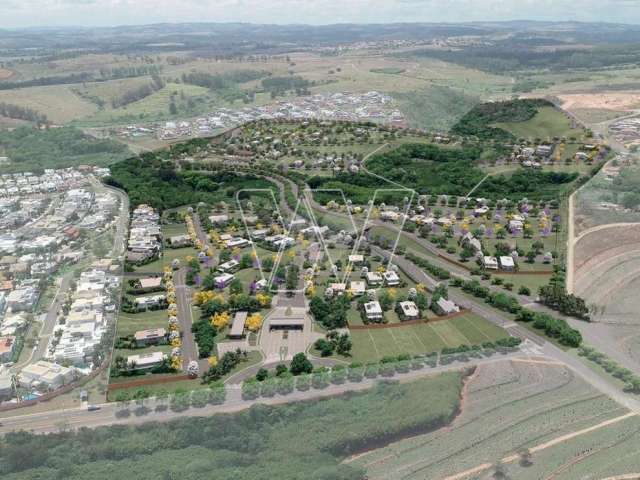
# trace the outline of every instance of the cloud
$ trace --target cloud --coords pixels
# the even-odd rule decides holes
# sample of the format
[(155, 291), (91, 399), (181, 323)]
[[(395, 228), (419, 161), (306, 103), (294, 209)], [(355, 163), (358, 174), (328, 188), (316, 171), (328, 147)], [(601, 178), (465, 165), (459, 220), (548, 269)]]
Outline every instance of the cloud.
[(640, 23), (640, 1), (636, 0), (0, 0), (0, 16), (4, 28), (37, 25), (86, 25), (143, 24), (162, 22), (184, 22), (199, 21), (220, 22), (237, 21), (259, 23), (308, 23), (313, 24), (332, 23), (401, 22), (422, 21), (427, 22), (529, 19), (538, 20), (561, 20), (606, 21), (630, 23)]

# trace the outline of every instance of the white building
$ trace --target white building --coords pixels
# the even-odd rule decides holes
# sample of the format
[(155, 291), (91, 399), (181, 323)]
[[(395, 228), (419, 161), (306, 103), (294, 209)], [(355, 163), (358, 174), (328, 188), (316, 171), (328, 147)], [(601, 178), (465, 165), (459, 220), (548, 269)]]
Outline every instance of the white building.
[(483, 259), (483, 265), (485, 269), (496, 270), (498, 270), (499, 267), (497, 258), (492, 256), (484, 256)]
[(506, 271), (511, 271), (515, 270), (515, 263), (512, 257), (510, 256), (501, 256), (499, 260), (501, 268)]
[(19, 380), (20, 384), (27, 387), (54, 389), (71, 382), (76, 378), (76, 369), (64, 367), (60, 365), (42, 360), (32, 364), (25, 366), (20, 373)]
[(368, 286), (378, 286), (382, 284), (382, 276), (376, 272), (367, 272), (366, 275), (366, 281)]
[(127, 359), (127, 364), (135, 370), (142, 370), (151, 369), (155, 367), (160, 365), (166, 359), (166, 355), (162, 352), (152, 352), (143, 354), (128, 356)]
[(414, 301), (410, 301), (398, 302), (399, 312), (404, 320), (415, 320), (419, 319), (420, 313), (418, 308)]
[(397, 286), (400, 284), (400, 278), (396, 272), (394, 271), (387, 271), (382, 274), (382, 277), (383, 275), (385, 285), (390, 287)]
[(373, 301), (364, 304), (365, 314), (368, 320), (378, 320), (383, 318), (383, 314), (382, 309), (378, 301)]

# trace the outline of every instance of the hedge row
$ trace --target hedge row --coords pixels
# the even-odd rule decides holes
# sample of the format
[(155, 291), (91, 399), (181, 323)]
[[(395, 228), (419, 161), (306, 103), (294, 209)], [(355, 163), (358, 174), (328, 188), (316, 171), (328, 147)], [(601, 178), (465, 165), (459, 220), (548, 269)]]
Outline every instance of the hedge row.
[(422, 268), (440, 280), (446, 280), (450, 278), (450, 272), (442, 268), (432, 264), (429, 261), (410, 252), (405, 255), (405, 258), (413, 263), (418, 266)]
[[(408, 354), (390, 357), (385, 357), (379, 362), (374, 362), (364, 365), (355, 363), (347, 367), (338, 365), (330, 369), (322, 367), (310, 374), (296, 376), (284, 375), (280, 377), (271, 377), (263, 381), (252, 379), (245, 381), (242, 386), (242, 395), (244, 399), (254, 399), (260, 397), (272, 397), (277, 394), (284, 395), (291, 393), (296, 389), (300, 391), (306, 391), (312, 388), (317, 389), (327, 388), (331, 384), (341, 384), (347, 381), (354, 382), (359, 382), (366, 378), (373, 379), (379, 376), (386, 377), (392, 377), (398, 373), (406, 373), (412, 370), (419, 370), (425, 367), (433, 368), (438, 365), (438, 353), (432, 353), (428, 355), (420, 355), (412, 357)], [(440, 365), (446, 365), (456, 361), (466, 361), (471, 356), (483, 355), (488, 357), (498, 352), (505, 353), (519, 346), (522, 340), (516, 337), (510, 337), (491, 342), (487, 342), (481, 345), (464, 345), (454, 348), (446, 348), (441, 351)]]

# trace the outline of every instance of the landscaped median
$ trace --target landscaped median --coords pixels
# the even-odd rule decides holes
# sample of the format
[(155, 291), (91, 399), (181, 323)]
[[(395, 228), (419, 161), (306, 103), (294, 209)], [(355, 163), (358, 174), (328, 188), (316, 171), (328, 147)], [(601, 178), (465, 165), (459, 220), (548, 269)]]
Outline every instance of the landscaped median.
[(436, 352), (426, 355), (418, 355), (412, 356), (407, 354), (383, 358), (380, 362), (354, 363), (348, 366), (337, 365), (330, 368), (324, 367), (312, 368), (310, 363), (306, 364), (308, 368), (300, 372), (279, 365), (274, 372), (262, 371), (257, 373), (256, 378), (245, 381), (242, 386), (242, 397), (246, 400), (262, 397), (269, 398), (277, 395), (287, 395), (295, 391), (306, 391), (313, 389), (322, 390), (332, 384), (357, 383), (367, 379), (372, 380), (377, 378), (384, 379), (392, 378), (396, 375), (424, 369), (433, 369), (439, 366), (445, 366), (457, 362), (463, 366), (468, 362), (516, 352), (522, 340), (514, 336), (478, 345), (463, 345), (453, 348), (444, 348), (440, 353)]
[[(323, 390), (332, 385), (390, 379), (400, 375), (425, 369), (431, 370), (456, 363), (461, 369), (472, 368), (471, 361), (494, 358), (498, 359), (506, 355), (518, 352), (521, 339), (514, 337), (510, 337), (478, 345), (463, 345), (453, 348), (445, 348), (440, 351), (425, 355), (402, 355), (385, 357), (380, 362), (359, 363), (355, 362), (348, 366), (338, 365), (331, 368), (313, 366), (304, 354), (297, 354), (289, 367), (283, 364), (279, 365), (271, 372), (264, 369), (259, 370), (255, 378), (245, 381), (242, 385), (242, 399), (247, 400), (289, 395), (295, 391)], [(118, 404), (118, 416), (129, 416), (132, 408), (137, 416), (151, 413), (149, 406), (152, 401), (156, 411), (170, 410), (180, 412), (192, 407), (202, 408), (208, 405), (220, 405), (225, 403), (229, 389), (236, 388), (218, 381), (206, 384), (194, 379), (189, 379), (185, 376), (183, 380), (185, 388), (176, 390), (172, 393), (161, 383), (150, 385), (143, 384), (144, 380), (140, 381), (139, 390), (130, 395), (123, 395), (115, 398)], [(196, 389), (187, 390), (189, 386)]]
[(636, 375), (630, 370), (624, 367), (604, 354), (589, 346), (581, 346), (578, 351), (578, 355), (582, 356), (602, 368), (607, 373), (624, 384), (623, 391), (640, 394), (640, 376)]

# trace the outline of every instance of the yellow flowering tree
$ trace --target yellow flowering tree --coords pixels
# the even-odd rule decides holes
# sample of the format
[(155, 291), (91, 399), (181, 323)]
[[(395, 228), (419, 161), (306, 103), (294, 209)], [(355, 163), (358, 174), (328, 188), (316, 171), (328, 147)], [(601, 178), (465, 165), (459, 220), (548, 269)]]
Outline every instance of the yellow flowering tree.
[(226, 312), (220, 312), (215, 314), (211, 317), (211, 321), (212, 325), (218, 329), (225, 328), (230, 322), (231, 317), (229, 313), (225, 311)]
[(261, 327), (263, 322), (262, 315), (259, 313), (254, 313), (247, 318), (245, 325), (247, 329), (253, 332), (254, 332), (258, 331)]
[(177, 357), (172, 357), (171, 364), (172, 369), (175, 370), (180, 370), (182, 366), (182, 361), (180, 356), (175, 356)]
[(271, 305), (272, 297), (264, 293), (259, 293), (256, 295), (256, 299), (260, 304), (262, 308), (269, 308)]

